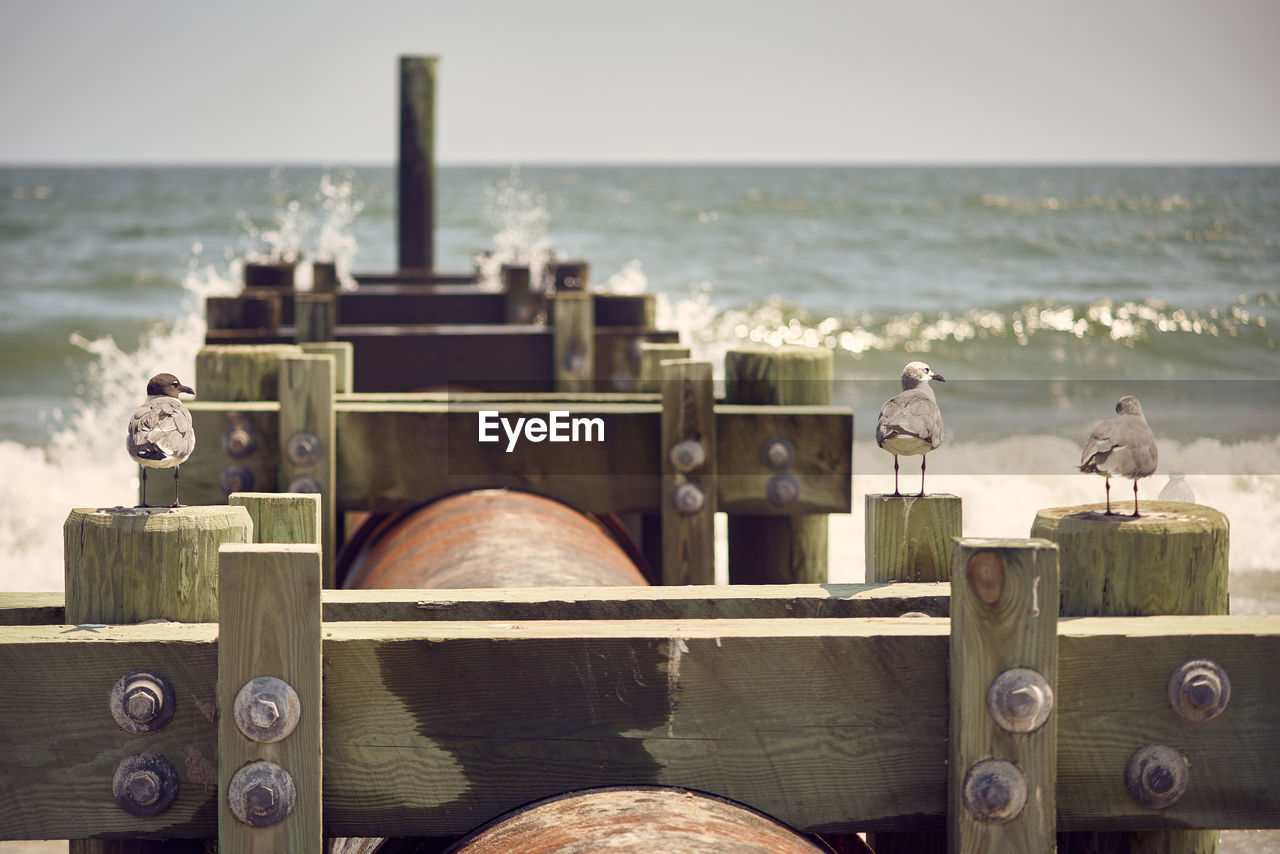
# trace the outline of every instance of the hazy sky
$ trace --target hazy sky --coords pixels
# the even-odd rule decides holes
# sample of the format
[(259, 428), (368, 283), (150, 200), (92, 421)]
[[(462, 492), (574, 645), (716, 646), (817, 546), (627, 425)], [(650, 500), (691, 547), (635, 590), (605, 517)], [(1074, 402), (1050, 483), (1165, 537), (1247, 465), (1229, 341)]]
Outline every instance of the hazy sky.
[(1275, 0), (767, 0), (420, 0), (416, 2), (264, 0), (2, 0), (0, 7), (0, 162), (286, 162), (391, 163), (396, 155), (397, 54), (439, 54), (437, 150), (439, 162), (996, 162), (1279, 162), (1280, 154), (1280, 3)]

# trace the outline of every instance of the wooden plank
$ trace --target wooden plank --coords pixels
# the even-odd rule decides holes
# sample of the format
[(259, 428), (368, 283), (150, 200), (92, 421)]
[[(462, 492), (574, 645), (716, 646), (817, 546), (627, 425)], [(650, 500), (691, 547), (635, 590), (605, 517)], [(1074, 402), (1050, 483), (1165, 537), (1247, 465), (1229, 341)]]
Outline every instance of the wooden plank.
[(668, 360), (689, 359), (691, 352), (688, 346), (677, 343), (667, 343), (646, 341), (639, 344), (640, 370), (638, 376), (637, 391), (661, 393), (661, 361)]
[(663, 547), (662, 580), (663, 585), (714, 584), (715, 566), (714, 554), (717, 470), (717, 436), (715, 430), (713, 371), (711, 363), (680, 360), (664, 362), (662, 366), (663, 404), (660, 433), (660, 460), (662, 476), (661, 513)]
[(403, 56), (399, 57), (399, 146), (397, 180), (398, 244), (397, 266), (402, 270), (411, 269), (431, 270), (435, 267), (434, 238), (435, 198), (435, 128), (436, 56)]
[(354, 386), (353, 376), (354, 362), (353, 346), (350, 342), (340, 341), (326, 341), (324, 342), (306, 342), (299, 345), (303, 353), (310, 355), (332, 355), (335, 361), (335, 394), (346, 394), (352, 391)]
[(394, 272), (364, 272), (354, 273), (353, 277), (361, 290), (369, 286), (475, 286), (477, 279), (476, 272), (462, 273), (445, 273), (432, 270), (410, 269), (402, 269)]
[(269, 333), (276, 331), (283, 321), (281, 294), (261, 291), (226, 297), (208, 297), (205, 301), (205, 312), (208, 328), (217, 330), (228, 329), (252, 330)]
[(531, 270), (528, 264), (502, 264), (500, 272), (503, 289), (503, 321), (509, 323), (533, 323), (540, 309), (543, 299), (541, 293), (535, 294), (532, 288)]
[(339, 297), (339, 314), (344, 325), (429, 324), (496, 324), (506, 322), (528, 323), (532, 320), (508, 321), (504, 313), (504, 295), (499, 292), (477, 290), (474, 285), (376, 285), (362, 284), (358, 290), (343, 292)]
[[(218, 671), (218, 838), (221, 851), (308, 854), (322, 850), (321, 622), (320, 617), (321, 555), (318, 546), (289, 544), (225, 546), (220, 552)], [(244, 686), (263, 677), (281, 680), (297, 695), (293, 699), (281, 696), (285, 691), (264, 694), (256, 703), (249, 701)], [(266, 767), (281, 772), (294, 790), (296, 802), (289, 808), (289, 787), (278, 778), (263, 778), (251, 785), (241, 782), (253, 769)], [(296, 700), (296, 728), (272, 729), (276, 720), (289, 718)], [(264, 790), (281, 809), (255, 818), (254, 811), (264, 809)], [(266, 729), (249, 735), (240, 728), (246, 718)], [(257, 716), (255, 707), (268, 707), (277, 718)], [(249, 812), (249, 821), (232, 814), (238, 805)]]
[(549, 390), (553, 387), (551, 330), (544, 327), (506, 325), (500, 326), (343, 326), (335, 331), (337, 339), (352, 342), (354, 350), (355, 389), (362, 392), (407, 391), (447, 385), (478, 390), (542, 389)]
[[(609, 588), (526, 588), (442, 590), (324, 590), (321, 597), (324, 621), (468, 620), (507, 621), (542, 619), (567, 620), (803, 618), (898, 617), (909, 613), (939, 617), (948, 616), (950, 585), (939, 583), (904, 583), (892, 585), (842, 584), (812, 585), (693, 585), (673, 587)], [(33, 593), (0, 593), (0, 625), (38, 625), (62, 623), (64, 598), (61, 592)]]
[(195, 386), (198, 401), (272, 401), (278, 399), (278, 363), (282, 357), (301, 355), (302, 350), (294, 344), (276, 344), (272, 345), (212, 345), (203, 347), (197, 354)]
[(336, 549), (336, 438), (333, 408), (335, 373), (334, 357), (325, 356), (301, 356), (282, 359), (280, 365), (280, 402), (279, 431), (281, 452), (278, 484), (280, 492), (297, 493), (316, 493), (320, 495), (322, 512), (321, 546), (324, 558), (324, 586), (333, 587), (333, 561)]
[[(646, 341), (665, 342), (678, 340), (678, 332), (654, 330), (648, 327), (594, 327), (594, 374), (596, 388), (616, 392), (629, 392), (636, 389), (641, 368), (640, 359), (640, 348)], [(595, 299), (601, 295), (592, 295)]]
[(595, 327), (633, 327), (641, 329), (652, 329), (656, 324), (656, 295), (648, 293), (634, 294), (595, 293), (593, 313)]
[(295, 319), (295, 339), (300, 344), (310, 342), (326, 342), (332, 340), (338, 319), (337, 312), (337, 297), (331, 293), (299, 293), (294, 296)]
[(595, 362), (595, 342), (593, 319), (593, 296), (589, 292), (575, 291), (557, 291), (554, 299), (550, 302), (553, 327), (553, 361), (552, 366), (555, 389), (559, 391), (590, 391), (593, 386)]
[[(326, 832), (332, 835), (444, 835), (460, 833), (542, 793), (624, 781), (682, 785), (739, 799), (804, 831), (901, 830), (943, 826), (946, 808), (948, 622), (943, 620), (715, 620), (707, 621), (335, 623), (324, 626)], [(1280, 616), (1064, 619), (1059, 625), (1058, 807), (1060, 828), (1269, 827), (1280, 817), (1279, 687), (1273, 671), (1280, 654)], [(184, 785), (174, 808), (146, 822), (148, 834), (189, 838), (213, 835), (217, 797), (198, 775), (216, 766), (216, 625), (160, 623), (70, 630), (66, 626), (0, 627), (0, 780), (11, 781), (0, 800), (0, 839), (64, 838), (136, 832), (137, 823), (110, 800), (110, 776), (129, 739), (106, 714), (104, 699), (115, 679), (143, 662), (170, 676), (180, 701), (173, 723), (147, 737), (147, 747), (179, 759)], [(1164, 811), (1139, 807), (1123, 790), (1124, 766), (1136, 746), (1159, 741), (1172, 742), (1192, 760), (1192, 784), (1183, 799)], [(1170, 672), (1193, 654), (1222, 663), (1233, 681), (1230, 710), (1207, 724), (1192, 726), (1170, 713), (1165, 686)], [(40, 710), (39, 726), (30, 727), (31, 708)]]
[[(784, 519), (742, 516), (728, 519), (729, 575), (730, 583), (767, 583), (824, 582), (827, 577), (828, 545), (826, 515), (791, 515)], [(726, 402), (738, 404), (773, 405), (830, 404), (833, 357), (830, 350), (799, 347), (755, 347), (728, 351), (725, 357)], [(762, 446), (754, 454), (765, 488), (756, 500), (779, 507), (792, 507), (804, 493), (794, 481), (790, 460), (766, 466)], [(803, 436), (799, 441), (835, 458), (843, 457), (847, 448), (828, 446), (828, 436)], [(736, 460), (726, 471), (737, 473), (747, 468), (750, 458)]]
[(240, 492), (228, 496), (228, 505), (244, 507), (253, 523), (253, 542), (258, 544), (271, 543), (289, 543), (322, 545), (322, 517), (321, 496), (314, 494), (277, 493), (260, 493)]
[(1057, 716), (1052, 707), (1058, 667), (1057, 619), (1058, 579), (1057, 547), (1046, 540), (998, 540), (958, 539), (952, 563), (952, 598), (950, 660), (950, 741), (948, 814), (948, 841), (951, 854), (997, 854), (1055, 850)]
[[(794, 405), (774, 406), (721, 404), (716, 407), (717, 435), (720, 439), (718, 454), (719, 489), (718, 502), (720, 511), (755, 516), (791, 516), (801, 514), (847, 513), (851, 510), (853, 416), (846, 407)], [(769, 467), (762, 458), (762, 450), (773, 439), (783, 439), (792, 446), (794, 456), (790, 465), (780, 472)], [(779, 472), (794, 477), (798, 495), (790, 504), (778, 504), (768, 498), (769, 483)]]
[(228, 403), (192, 401), (188, 405), (197, 439), (196, 448), (181, 470), (183, 497), (193, 505), (223, 504), (231, 492), (276, 488), (280, 456), (278, 420), (279, 402)]

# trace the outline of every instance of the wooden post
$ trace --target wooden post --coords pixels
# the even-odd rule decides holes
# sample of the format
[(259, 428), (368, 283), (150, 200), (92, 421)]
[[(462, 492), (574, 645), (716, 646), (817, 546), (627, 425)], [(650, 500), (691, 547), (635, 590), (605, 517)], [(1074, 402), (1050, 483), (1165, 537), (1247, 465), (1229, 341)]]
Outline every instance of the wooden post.
[(336, 267), (336, 262), (330, 261), (325, 262), (313, 261), (312, 266), (312, 293), (336, 293), (340, 288), (340, 281)]
[(958, 496), (946, 494), (928, 494), (924, 497), (869, 494), (865, 497), (865, 528), (866, 582), (911, 582), (944, 581), (949, 580), (952, 555), (952, 540), (962, 534), (962, 502)]
[(640, 346), (640, 370), (637, 390), (643, 392), (661, 392), (662, 371), (661, 364), (663, 360), (682, 360), (690, 358), (691, 350), (687, 345), (662, 343), (642, 342)]
[(281, 325), (282, 311), (282, 299), (279, 292), (260, 291), (234, 296), (206, 298), (205, 309), (207, 328), (211, 330), (255, 330), (262, 335), (275, 335)]
[(717, 484), (713, 371), (710, 363), (682, 360), (663, 362), (663, 404), (661, 426), (662, 503), (661, 508), (663, 547), (662, 579), (664, 585), (714, 584), (714, 520)]
[(354, 348), (352, 343), (348, 341), (325, 341), (323, 342), (309, 342), (298, 344), (302, 352), (309, 355), (333, 355), (335, 362), (335, 384), (334, 391), (338, 394), (348, 394), (354, 392)]
[[(1207, 506), (1175, 502), (1144, 502), (1141, 517), (1103, 516), (1104, 504), (1045, 509), (1036, 514), (1031, 535), (1055, 541), (1061, 550), (1061, 616), (1142, 616), (1228, 613), (1228, 520), (1221, 512)], [(1122, 833), (1074, 832), (1059, 836), (1060, 854), (1125, 854), (1131, 850), (1164, 854), (1211, 854), (1217, 850), (1217, 830), (1153, 830)], [(1127, 798), (1122, 767), (1114, 773), (1116, 797)]]
[(537, 312), (539, 299), (533, 292), (531, 286), (531, 270), (527, 264), (513, 265), (503, 264), (501, 268), (501, 280), (505, 294), (504, 311), (504, 322), (511, 324), (527, 324), (532, 322)]
[(295, 284), (295, 276), (296, 264), (290, 261), (274, 261), (270, 262), (248, 262), (244, 264), (243, 275), (244, 287), (248, 289), (265, 288), (292, 290)]
[(551, 261), (547, 264), (544, 272), (547, 279), (551, 284), (551, 289), (555, 291), (588, 291), (590, 284), (590, 264), (585, 260), (577, 259), (575, 260), (557, 260)]
[(229, 495), (228, 505), (244, 507), (253, 522), (253, 542), (258, 544), (271, 543), (285, 543), (321, 545), (322, 519), (321, 497), (315, 494), (267, 493), (251, 493), (246, 492)]
[(398, 190), (398, 265), (400, 270), (434, 270), (434, 216), (435, 200), (434, 145), (435, 101), (437, 56), (401, 56), (399, 60), (400, 80), (400, 98)]
[(335, 450), (336, 439), (333, 400), (335, 377), (334, 359), (330, 356), (300, 356), (282, 359), (280, 363), (280, 400), (279, 433), (282, 452), (279, 473), (279, 487), (282, 492), (320, 494), (322, 514), (321, 536), (325, 587), (333, 586), (333, 561), (336, 542), (336, 526), (334, 492), (336, 459)]
[(218, 821), (219, 849), (223, 851), (299, 854), (322, 851), (321, 670), (321, 554), (315, 545), (226, 545), (220, 552), (220, 610), (218, 652)]
[(202, 401), (273, 401), (278, 399), (279, 360), (284, 357), (301, 355), (303, 351), (295, 345), (279, 344), (275, 345), (218, 345), (202, 347), (196, 357), (196, 372), (195, 379), (196, 399)]
[[(730, 515), (728, 521), (729, 574), (731, 583), (825, 583), (827, 579), (828, 551), (828, 521), (825, 515), (811, 514), (779, 517)], [(799, 347), (754, 347), (728, 351), (725, 363), (726, 403), (764, 405), (822, 405), (830, 403), (833, 362), (831, 350)], [(763, 462), (759, 462), (761, 474), (769, 473)], [(737, 470), (723, 473), (735, 475), (751, 473)]]
[(596, 295), (594, 311), (594, 322), (597, 327), (630, 327), (640, 329), (653, 329), (656, 325), (656, 296), (649, 293), (625, 294), (601, 293)]
[[(192, 622), (216, 622), (218, 615), (218, 548), (223, 544), (252, 542), (252, 522), (243, 507), (203, 506), (174, 509), (73, 509), (64, 524), (65, 622), (72, 625), (136, 623), (152, 619)], [(69, 845), (70, 854), (112, 854), (125, 850), (132, 854), (204, 852), (204, 842), (72, 840)], [(178, 771), (178, 794), (181, 798), (183, 785), (197, 792), (204, 781), (193, 779), (181, 756), (166, 756), (167, 761)], [(131, 752), (143, 753), (145, 735), (138, 736)], [(139, 818), (138, 835), (148, 832), (143, 819)], [(102, 794), (109, 804), (113, 793), (109, 790)]]
[(295, 315), (295, 339), (298, 343), (311, 342), (325, 342), (332, 341), (336, 324), (337, 295), (333, 293), (308, 293), (302, 292), (294, 295)]
[(959, 539), (956, 544), (952, 566), (950, 670), (950, 744), (948, 802), (949, 851), (955, 854), (1053, 852), (1055, 839), (1057, 715), (1053, 712), (1058, 658), (1057, 615), (1058, 560), (1056, 546), (1047, 540)]
[(588, 292), (562, 291), (556, 293), (552, 302), (554, 375), (555, 379), (555, 390), (559, 392), (587, 392), (592, 391), (594, 359), (594, 337), (592, 295)]

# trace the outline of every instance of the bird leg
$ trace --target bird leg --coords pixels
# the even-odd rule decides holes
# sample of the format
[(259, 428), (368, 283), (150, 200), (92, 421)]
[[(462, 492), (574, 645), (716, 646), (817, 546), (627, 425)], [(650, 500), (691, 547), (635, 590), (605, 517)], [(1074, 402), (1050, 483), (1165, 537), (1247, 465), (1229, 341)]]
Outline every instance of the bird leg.
[(924, 479), (927, 455), (922, 454), (921, 477), (921, 489), (918, 497), (924, 497), (925, 493), (924, 488)]
[(898, 484), (899, 466), (898, 456), (895, 453), (894, 458), (895, 486), (895, 490), (893, 494), (894, 497), (900, 497), (901, 495)]
[(1114, 515), (1110, 507), (1110, 502), (1109, 497), (1110, 489), (1109, 476), (1104, 481), (1106, 489), (1106, 516)]
[(139, 506), (144, 508), (149, 507), (146, 501), (145, 495), (146, 487), (146, 466), (139, 466), (141, 474), (141, 502)]
[(1139, 517), (1138, 502), (1138, 484), (1136, 478), (1133, 483), (1134, 487), (1134, 511), (1132, 515), (1135, 519)]
[(171, 507), (176, 508), (184, 506), (180, 503), (179, 496), (179, 470), (180, 466), (174, 466), (174, 492), (175, 500)]

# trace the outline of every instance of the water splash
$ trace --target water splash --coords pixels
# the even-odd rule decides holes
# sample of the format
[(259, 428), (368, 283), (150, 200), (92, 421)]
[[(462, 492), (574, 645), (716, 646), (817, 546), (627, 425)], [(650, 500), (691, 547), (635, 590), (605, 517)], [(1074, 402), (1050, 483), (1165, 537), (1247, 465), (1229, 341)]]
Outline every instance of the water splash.
[(525, 185), (519, 167), (513, 167), (508, 175), (485, 189), (485, 214), (494, 232), (492, 249), (478, 254), (475, 260), (483, 288), (494, 290), (501, 289), (500, 273), (502, 265), (529, 265), (531, 273), (531, 282), (542, 282), (546, 264), (554, 258), (550, 236), (550, 217), (547, 198), (537, 187)]

